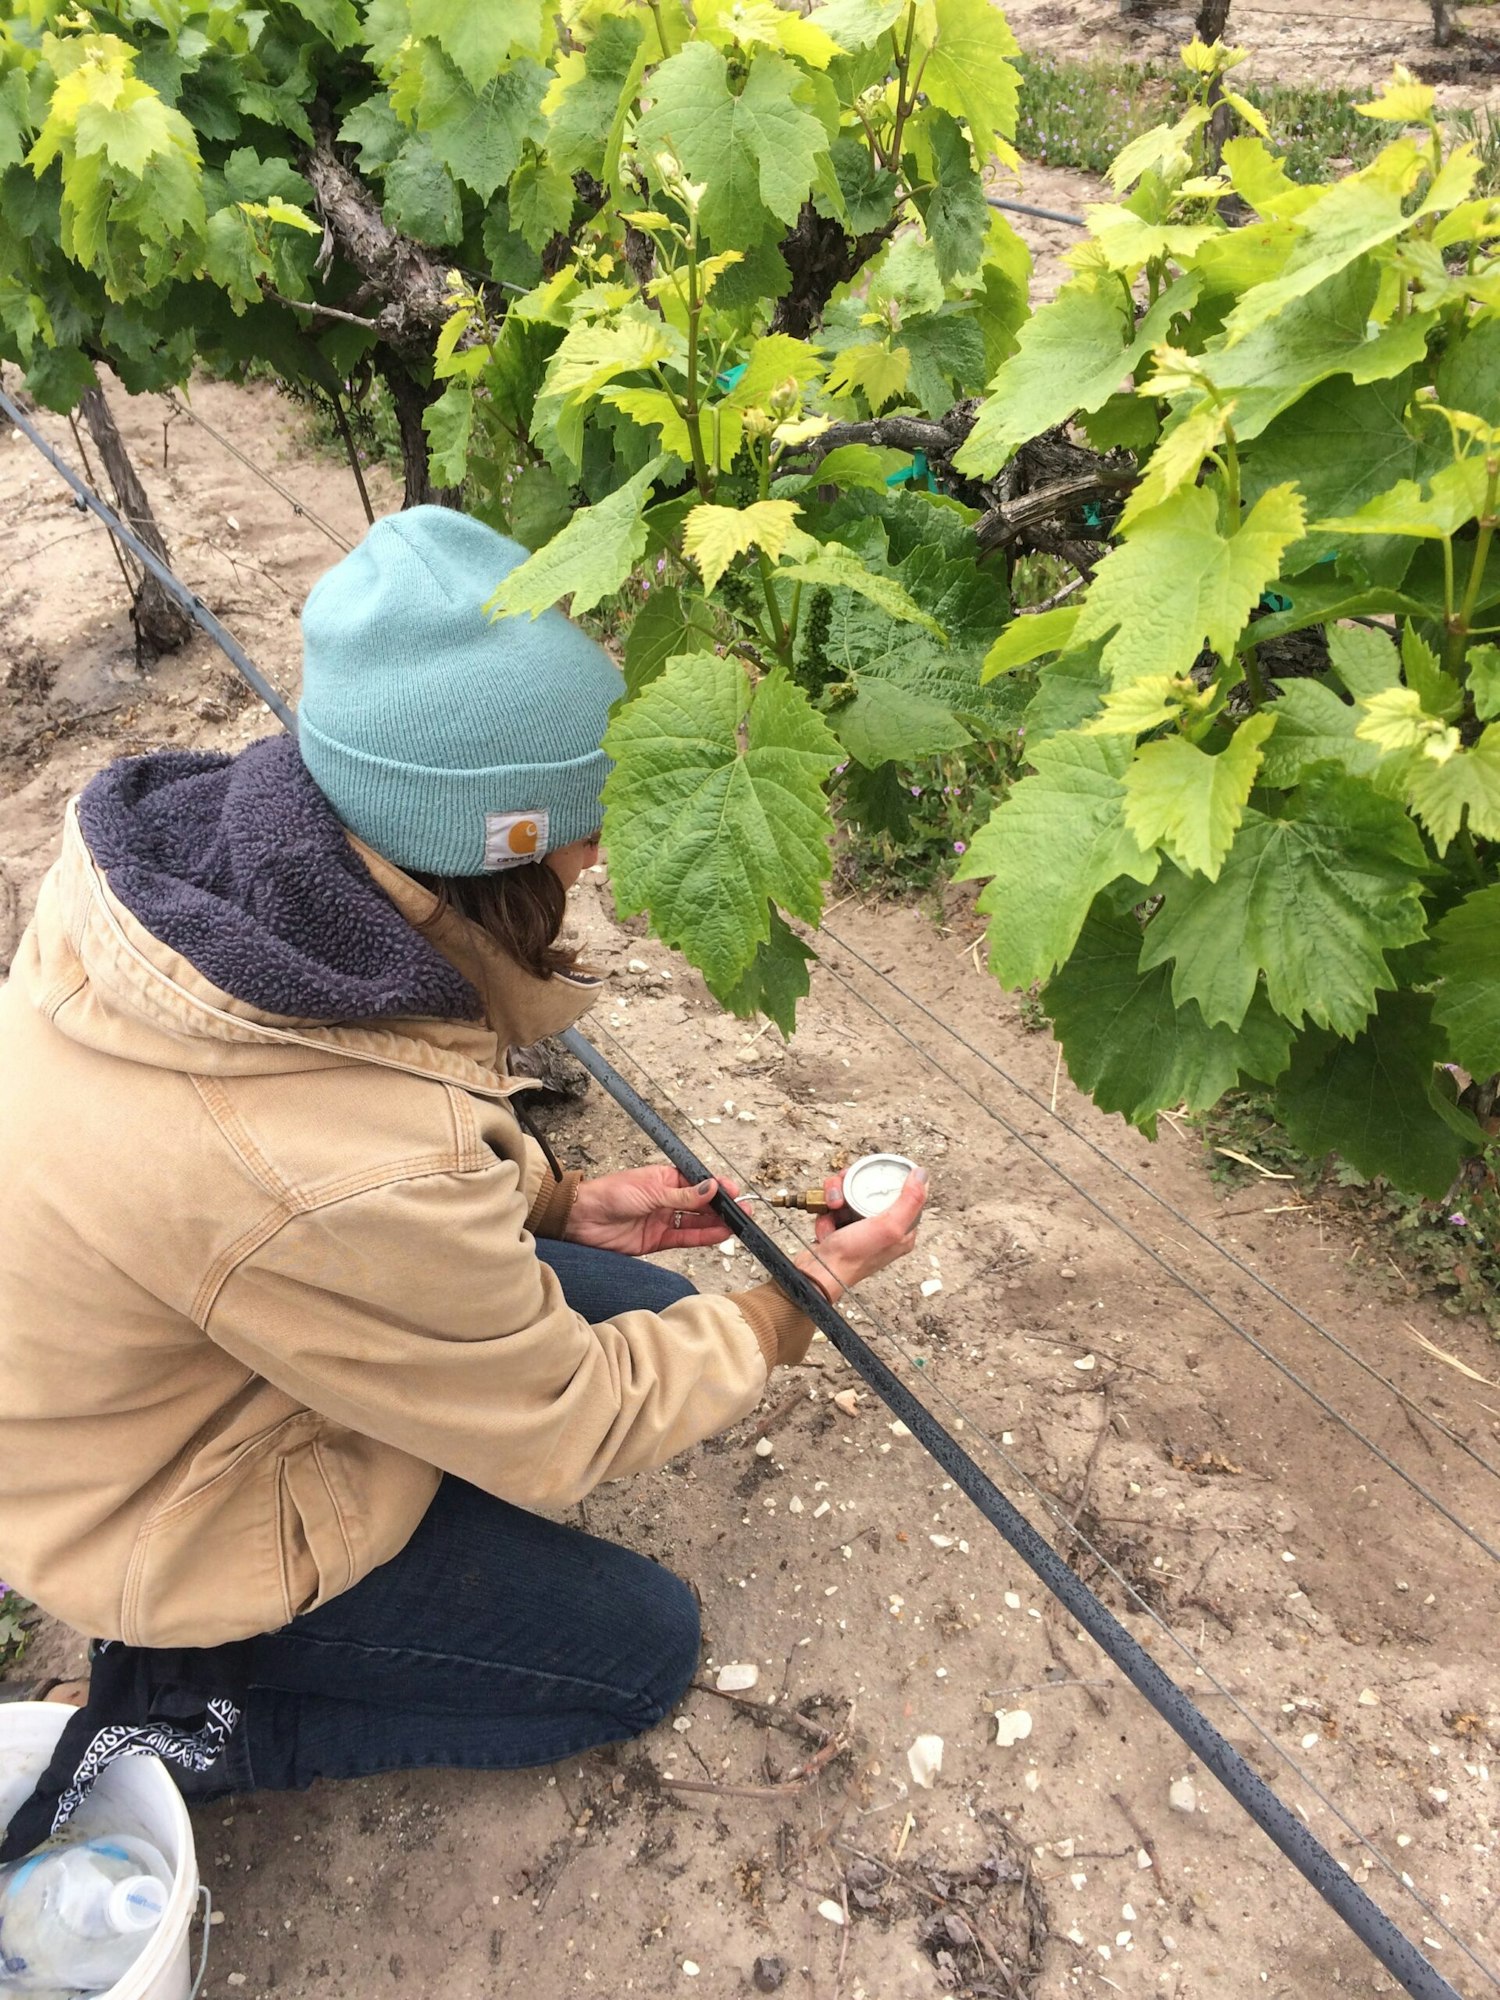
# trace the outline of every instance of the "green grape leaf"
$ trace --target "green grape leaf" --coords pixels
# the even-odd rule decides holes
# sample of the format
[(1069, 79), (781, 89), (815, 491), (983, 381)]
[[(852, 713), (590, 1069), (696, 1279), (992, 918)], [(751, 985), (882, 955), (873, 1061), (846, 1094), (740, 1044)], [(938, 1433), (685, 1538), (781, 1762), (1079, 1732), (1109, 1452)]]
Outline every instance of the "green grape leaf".
[(1018, 615), (993, 644), (984, 660), (983, 675), (986, 680), (1031, 663), (1048, 653), (1061, 651), (1071, 644), (1081, 607), (1069, 605), (1048, 611)]
[(1075, 627), (1073, 644), (1106, 637), (1102, 663), (1117, 687), (1148, 674), (1185, 675), (1206, 642), (1223, 657), (1230, 657), (1267, 584), (1277, 578), (1282, 554), (1301, 534), (1304, 519), (1296, 488), (1282, 485), (1262, 495), (1235, 533), (1226, 539), (1219, 533), (1217, 498), (1205, 487), (1185, 487), (1137, 522), (1128, 540), (1111, 550), (1097, 571)]
[(717, 635), (710, 605), (702, 598), (671, 585), (657, 585), (633, 620), (625, 643), (623, 665), (628, 693), (633, 697), (660, 674), (674, 657), (714, 651)]
[(1434, 969), (1441, 980), (1434, 999), (1434, 1017), (1447, 1034), (1448, 1054), (1475, 1077), (1486, 1078), (1500, 1071), (1500, 884), (1473, 892), (1443, 916), (1432, 931), (1436, 946)]
[(738, 95), (731, 91), (725, 54), (705, 41), (691, 42), (657, 69), (652, 78), (653, 104), (638, 126), (637, 152), (644, 163), (663, 148), (675, 155), (690, 178), (705, 185), (699, 208), (700, 222), (717, 249), (743, 248), (773, 240), (794, 221), (819, 176), (819, 161), (827, 152), (828, 136), (820, 120), (797, 100), (803, 73), (785, 57), (765, 50), (755, 55)]
[(883, 494), (886, 489), (887, 456), (874, 447), (862, 444), (837, 446), (817, 461), (815, 473), (806, 476), (808, 485), (833, 484), (845, 490), (864, 490)]
[(968, 386), (983, 379), (985, 368), (984, 334), (976, 316), (963, 308), (909, 318), (902, 326), (901, 343), (908, 356), (908, 383), (910, 394), (927, 414), (941, 418), (964, 393)]
[(1221, 393), (1236, 395), (1235, 433), (1241, 443), (1257, 438), (1281, 412), (1321, 381), (1346, 374), (1358, 385), (1399, 377), (1425, 359), (1429, 335), (1437, 323), (1437, 314), (1412, 313), (1371, 334), (1370, 317), (1381, 281), (1373, 260), (1362, 259), (1289, 303), (1273, 321), (1266, 321), (1232, 346), (1221, 336), (1211, 342), (1196, 364)]
[(1262, 974), (1275, 1012), (1297, 1024), (1306, 1019), (1348, 1037), (1358, 1032), (1374, 1006), (1376, 993), (1396, 984), (1384, 954), (1426, 935), (1419, 885), (1428, 865), (1418, 832), (1400, 805), (1380, 797), (1358, 780), (1320, 765), (1289, 799), (1284, 816), (1274, 820), (1248, 808), (1216, 882), (1171, 872), (1162, 882), (1163, 903), (1148, 927), (1141, 962), (1144, 971), (1174, 959), (1173, 998), (1180, 1007), (1196, 999), (1208, 1021), (1240, 1027)]
[(545, 107), (549, 117), (547, 152), (553, 165), (571, 174), (581, 167), (596, 171), (606, 166), (613, 130), (622, 122), (649, 57), (643, 22), (629, 17), (607, 14), (582, 52), (572, 51), (556, 63), (558, 82), (550, 89)]
[(635, 316), (611, 321), (578, 321), (571, 327), (549, 361), (533, 413), (530, 435), (545, 447), (552, 440), (573, 467), (582, 465), (586, 421), (591, 400), (620, 375), (648, 370), (677, 353), (679, 341), (675, 331), (640, 307)]
[(1014, 165), (1017, 156), (1008, 142), (1015, 132), (1019, 100), (1019, 74), (1009, 59), (1020, 51), (1001, 11), (988, 0), (932, 0), (931, 11), (937, 30), (920, 77), (928, 102), (967, 122), (975, 153), (983, 160), (993, 155)]
[(1394, 535), (1439, 540), (1452, 536), (1485, 510), (1487, 479), (1482, 457), (1445, 464), (1424, 485), (1413, 479), (1403, 479), (1350, 514), (1333, 516), (1315, 524), (1331, 534)]
[(554, 235), (566, 230), (571, 219), (574, 200), (572, 176), (550, 160), (532, 159), (523, 162), (512, 178), (506, 195), (511, 223), (531, 248), (540, 254)]
[(1148, 884), (1157, 873), (1157, 856), (1142, 850), (1125, 825), (1123, 776), (1131, 755), (1131, 744), (1121, 740), (1059, 735), (1029, 749), (1035, 772), (1021, 780), (972, 841), (957, 873), (958, 880), (991, 877), (976, 906), (989, 920), (990, 965), (1006, 988), (1023, 987), (1048, 976), (1069, 957), (1096, 894), (1122, 876)]
[(456, 179), (487, 202), (517, 169), (527, 139), (540, 144), (546, 131), (540, 108), (550, 80), (549, 72), (530, 59), (518, 59), (476, 92), (462, 72), (431, 43), (422, 43), (418, 51), (420, 124), (440, 159)]
[(913, 599), (936, 620), (955, 652), (974, 652), (974, 663), (965, 662), (965, 672), (972, 675), (997, 629), (1009, 619), (1011, 606), (999, 565), (978, 566), (967, 554), (958, 558), (949, 554), (934, 540), (920, 543), (896, 565), (896, 576)]
[(1176, 312), (1190, 308), (1196, 294), (1196, 279), (1175, 280), (1136, 327), (1129, 319), (1118, 278), (1111, 274), (1087, 273), (1072, 280), (1020, 327), (1016, 353), (999, 369), (968, 438), (953, 460), (958, 471), (985, 479), (998, 472), (1021, 444), (1077, 412), (1100, 409), (1156, 342), (1164, 337)]
[(1493, 316), (1470, 324), (1461, 337), (1451, 341), (1444, 352), (1436, 373), (1437, 401), (1452, 410), (1472, 413), (1492, 424), (1500, 424), (1500, 319)]
[[(806, 536), (807, 549), (795, 540), (785, 550), (791, 560), (778, 567), (777, 576), (834, 588), (846, 588), (870, 601), (891, 618), (918, 624), (941, 640), (946, 636), (942, 627), (895, 578), (869, 567), (851, 551), (835, 543), (819, 545)], [(778, 505), (787, 503), (770, 502), (757, 504)]]
[(756, 547), (775, 560), (794, 531), (798, 507), (792, 501), (764, 500), (739, 508), (704, 503), (695, 506), (686, 518), (683, 537), (683, 551), (697, 563), (707, 592), (713, 591), (732, 559)]
[(11, 69), (0, 77), (0, 171), (21, 164), (28, 149), (32, 123), (30, 112), (30, 94), (26, 75), (21, 69)]
[(569, 595), (573, 617), (588, 611), (623, 584), (646, 545), (647, 529), (643, 514), (651, 484), (666, 461), (657, 456), (607, 498), (592, 506), (577, 510), (559, 534), (504, 578), (484, 607), (492, 618), (529, 614), (533, 617)]
[(1273, 280), (1253, 287), (1238, 302), (1225, 325), (1231, 343), (1274, 318), (1290, 305), (1410, 226), (1398, 189), (1375, 181), (1351, 179), (1333, 185), (1298, 215), (1295, 245), (1281, 273)]
[(1458, 681), (1443, 671), (1437, 653), (1413, 623), (1408, 622), (1403, 631), (1400, 650), (1402, 666), (1408, 684), (1418, 693), (1423, 708), (1430, 714), (1451, 722), (1461, 714), (1463, 703), (1463, 691)]
[(440, 246), (458, 242), (463, 234), (462, 210), (458, 187), (426, 137), (420, 134), (409, 137), (385, 170), (383, 216), (392, 228), (432, 245)]
[(568, 523), (573, 511), (571, 490), (548, 466), (525, 466), (517, 473), (509, 495), (509, 528), (515, 539), (530, 553), (545, 546)]
[[(829, 718), (847, 752), (868, 769), (889, 762), (905, 762), (967, 747), (970, 733), (941, 700), (902, 679), (867, 671), (858, 674), (853, 698), (830, 711)], [(925, 661), (924, 656), (913, 654), (911, 664), (916, 671)]]
[(1444, 854), (1466, 818), (1471, 831), (1486, 840), (1500, 839), (1500, 724), (1490, 724), (1471, 747), (1457, 749), (1441, 761), (1417, 754), (1406, 768), (1406, 799), (1429, 833), (1440, 854)]
[(1066, 963), (1044, 987), (1043, 1006), (1054, 1024), (1071, 1077), (1102, 1110), (1119, 1113), (1154, 1138), (1157, 1111), (1182, 1105), (1191, 1113), (1206, 1110), (1245, 1076), (1271, 1083), (1288, 1067), (1293, 1032), (1258, 992), (1239, 1029), (1208, 1025), (1196, 1003), (1174, 1006), (1166, 967), (1140, 973), (1141, 926), (1132, 913), (1113, 914), (1096, 902)]
[(818, 955), (796, 935), (773, 906), (770, 915), (770, 937), (758, 945), (752, 964), (739, 979), (723, 989), (714, 989), (715, 997), (726, 1010), (745, 1020), (758, 1013), (766, 1015), (787, 1039), (794, 1032), (796, 1004), (810, 992), (809, 967)]
[(470, 382), (461, 377), (448, 382), (442, 394), (425, 407), (422, 418), (429, 445), (429, 469), (432, 480), (440, 486), (461, 487), (465, 479), (474, 415), (473, 389)]
[(1468, 685), (1477, 716), (1484, 721), (1500, 716), (1500, 647), (1487, 643), (1472, 645), (1469, 649), (1466, 662)]
[(860, 234), (881, 228), (890, 220), (893, 213), (898, 180), (894, 173), (876, 165), (866, 142), (844, 134), (832, 143), (828, 154), (845, 203), (851, 229)]
[(1398, 1187), (1438, 1200), (1448, 1190), (1464, 1158), (1483, 1147), (1483, 1131), (1441, 1095), (1434, 1067), (1441, 1054), (1441, 1038), (1433, 1023), (1433, 1002), (1428, 996), (1409, 990), (1381, 995), (1373, 1019), (1351, 1042), (1323, 1032), (1300, 1036), (1289, 1071), (1276, 1092), (1275, 1113), (1295, 1143), (1315, 1160), (1335, 1151), (1365, 1177), (1384, 1176)]
[(1288, 788), (1298, 783), (1317, 763), (1335, 762), (1352, 776), (1370, 777), (1382, 761), (1380, 749), (1355, 735), (1360, 710), (1342, 699), (1334, 689), (1315, 679), (1293, 678), (1277, 682), (1279, 693), (1273, 709), (1277, 727), (1264, 752), (1260, 775), (1265, 782)]
[(904, 345), (892, 347), (881, 340), (846, 346), (835, 359), (829, 371), (827, 387), (830, 394), (840, 395), (858, 391), (864, 394), (871, 410), (877, 413), (905, 388), (910, 371), (910, 352)]
[(1400, 660), (1391, 638), (1383, 631), (1365, 626), (1347, 626), (1330, 624), (1325, 633), (1331, 665), (1355, 701), (1401, 684)]
[(827, 0), (827, 4), (814, 9), (809, 17), (844, 50), (854, 52), (870, 46), (894, 24), (904, 10), (906, 0)]
[(605, 832), (618, 907), (624, 917), (646, 910), (664, 943), (683, 950), (720, 992), (738, 982), (771, 934), (770, 903), (815, 924), (831, 863), (823, 786), (839, 756), (837, 742), (784, 671), (777, 669), (752, 690), (743, 666), (704, 654), (676, 660), (611, 722), (603, 747), (616, 762), (605, 788)]
[(1161, 847), (1181, 868), (1216, 880), (1238, 828), (1262, 758), (1262, 746), (1277, 724), (1276, 714), (1263, 712), (1244, 719), (1222, 751), (1211, 756), (1177, 733), (1141, 746), (1124, 775), (1126, 825), (1143, 848)]
[(542, 55), (542, 8), (538, 0), (485, 0), (478, 6), (470, 0), (409, 0), (411, 33), (436, 41), (477, 94), (502, 71), (511, 55)]
[(975, 169), (969, 143), (957, 121), (944, 111), (927, 112), (919, 131), (930, 154), (931, 186), (914, 198), (936, 255), (939, 276), (946, 284), (960, 274), (976, 271), (981, 262), (990, 214), (979, 175)]
[(1064, 656), (1045, 667), (1038, 675), (1036, 689), (1023, 713), (1024, 737), (1030, 755), (1053, 736), (1076, 729), (1094, 719), (1099, 712), (1105, 685), (1098, 666), (1096, 646)]
[(371, 97), (355, 105), (344, 118), (337, 131), (340, 144), (358, 148), (358, 169), (366, 178), (382, 171), (399, 152), (409, 135), (386, 98)]
[(763, 406), (784, 381), (793, 380), (801, 385), (820, 380), (825, 364), (810, 343), (787, 334), (772, 333), (760, 336), (751, 345), (743, 373), (723, 399), (723, 407), (745, 410)]

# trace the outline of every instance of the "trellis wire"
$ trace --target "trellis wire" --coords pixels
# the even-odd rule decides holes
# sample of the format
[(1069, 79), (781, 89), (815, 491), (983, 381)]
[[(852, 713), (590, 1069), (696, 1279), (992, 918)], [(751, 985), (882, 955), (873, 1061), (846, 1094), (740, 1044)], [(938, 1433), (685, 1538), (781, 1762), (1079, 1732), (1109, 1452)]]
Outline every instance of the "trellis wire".
[[(921, 1013), (1026, 1100), (1044, 1112), (1096, 1156), (1162, 1209), (1206, 1246), (1282, 1305), (1308, 1328), (1490, 1474), (1500, 1479), (1500, 1467), (1423, 1406), (1277, 1287), (1275, 1283), (1208, 1232), (1130, 1168), (1063, 1115), (1048, 1100), (1031, 1089), (878, 966), (845, 937), (825, 924), (820, 932), (856, 960), (916, 1011)], [(826, 967), (836, 978), (840, 976), (833, 967)], [(872, 1004), (859, 995), (867, 1009)]]
[[(917, 1398), (755, 1222), (721, 1194), (714, 1206), (787, 1294), (807, 1313), (1069, 1611), (1410, 1995), (1416, 2000), (1461, 2000), (1453, 1987), (1342, 1867), (1073, 1572)], [(114, 511), (66, 466), (2, 389), (0, 406), (86, 503), (136, 552), (216, 642), (293, 734), (295, 717), (212, 613), (126, 529)], [(678, 1168), (698, 1180), (706, 1176), (702, 1164), (575, 1029), (561, 1037)], [(1449, 1933), (1471, 1959), (1473, 1955), (1455, 1933)]]
[[(860, 1297), (858, 1309), (962, 1423), (1020, 1481), (1071, 1538), (1081, 1545), (1139, 1610), (1234, 1709), (1253, 1732), (1391, 1878), (1494, 1986), (1500, 1989), (1500, 1976), (1472, 1950), (1464, 1938), (1360, 1829), (1185, 1639), (1181, 1636), (1065, 1510), (946, 1388), (937, 1372), (919, 1364), (910, 1349), (880, 1312)], [(594, 1023), (596, 1033), (622, 1051), (655, 1093), (689, 1121), (692, 1115), (668, 1087), (650, 1071), (638, 1055), (608, 1028)], [(705, 1142), (744, 1187), (753, 1186), (754, 1179), (719, 1140), (705, 1135)], [(821, 1264), (817, 1243), (808, 1241), (786, 1215), (775, 1218)], [(576, 1045), (574, 1050), (628, 1113), (634, 1117), (633, 1106), (616, 1092)]]
[(1367, 1448), (1382, 1464), (1493, 1561), (1500, 1565), (1500, 1552), (1376, 1443), (1234, 1317), (1181, 1272), (1155, 1248), (952, 1071), (922, 1043), (880, 1010), (845, 976), (822, 959), (821, 968), (844, 987), (945, 1078), (1167, 1274), (1313, 1402), (1324, 1413)]

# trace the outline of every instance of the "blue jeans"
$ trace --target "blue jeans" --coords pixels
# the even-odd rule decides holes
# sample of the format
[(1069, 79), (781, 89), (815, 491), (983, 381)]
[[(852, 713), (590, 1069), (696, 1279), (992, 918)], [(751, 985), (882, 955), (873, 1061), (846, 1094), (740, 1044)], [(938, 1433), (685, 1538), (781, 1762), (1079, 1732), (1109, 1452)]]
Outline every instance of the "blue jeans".
[[(429, 1766), (495, 1770), (545, 1764), (634, 1736), (659, 1723), (681, 1696), (697, 1669), (700, 1635), (696, 1600), (679, 1578), (641, 1555), (524, 1511), (448, 1475), (406, 1548), (338, 1598), (254, 1643), (245, 1720), (208, 1785), (193, 1793), (300, 1788), (314, 1781)], [(570, 1305), (593, 1322), (630, 1309), (660, 1310), (695, 1289), (687, 1280), (643, 1261), (562, 1242), (543, 1241), (537, 1253), (556, 1271)]]

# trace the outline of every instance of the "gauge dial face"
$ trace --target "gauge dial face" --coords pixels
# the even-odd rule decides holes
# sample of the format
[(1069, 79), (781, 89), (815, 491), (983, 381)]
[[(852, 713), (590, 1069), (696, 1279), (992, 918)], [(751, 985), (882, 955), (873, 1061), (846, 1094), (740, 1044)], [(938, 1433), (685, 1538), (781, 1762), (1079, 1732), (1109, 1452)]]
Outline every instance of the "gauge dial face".
[(867, 1218), (880, 1214), (895, 1201), (914, 1165), (908, 1158), (894, 1154), (871, 1154), (855, 1162), (844, 1174), (844, 1196), (846, 1204)]

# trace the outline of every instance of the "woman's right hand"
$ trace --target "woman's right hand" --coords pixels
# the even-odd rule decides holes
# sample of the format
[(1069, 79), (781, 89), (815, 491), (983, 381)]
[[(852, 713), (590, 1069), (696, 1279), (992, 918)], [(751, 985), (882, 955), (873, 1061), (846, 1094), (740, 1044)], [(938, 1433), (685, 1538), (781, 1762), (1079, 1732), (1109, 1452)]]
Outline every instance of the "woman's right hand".
[[(799, 1254), (795, 1264), (836, 1306), (847, 1289), (910, 1253), (915, 1247), (918, 1222), (928, 1194), (928, 1175), (920, 1166), (910, 1173), (894, 1203), (877, 1217), (859, 1219), (841, 1226), (832, 1212), (820, 1215), (816, 1224), (817, 1248)], [(834, 1211), (843, 1207), (842, 1181), (835, 1175), (825, 1182), (825, 1196)]]

